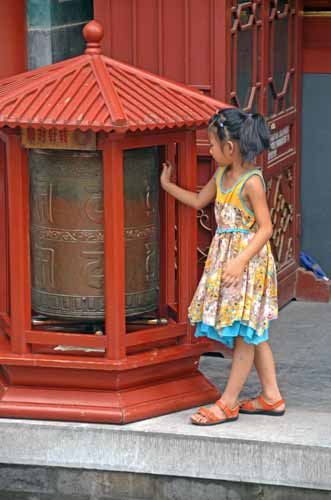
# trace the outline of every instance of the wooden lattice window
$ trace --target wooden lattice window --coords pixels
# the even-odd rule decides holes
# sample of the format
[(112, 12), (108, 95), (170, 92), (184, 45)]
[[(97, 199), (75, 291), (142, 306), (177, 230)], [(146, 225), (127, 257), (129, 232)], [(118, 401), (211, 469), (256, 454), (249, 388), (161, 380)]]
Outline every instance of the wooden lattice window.
[(261, 61), (262, 39), (262, 34), (261, 30), (263, 25), (261, 14), (262, 2), (258, 0), (253, 2), (245, 2), (233, 0), (231, 10), (231, 30), (230, 53), (231, 60), (230, 89), (231, 103), (247, 111), (257, 112), (260, 107), (262, 80)]
[(294, 93), (295, 57), (295, 9), (294, 0), (289, 1), (279, 0), (270, 0), (269, 5), (269, 16), (268, 20), (269, 24), (268, 63), (268, 115), (272, 116), (283, 112), (294, 106)]

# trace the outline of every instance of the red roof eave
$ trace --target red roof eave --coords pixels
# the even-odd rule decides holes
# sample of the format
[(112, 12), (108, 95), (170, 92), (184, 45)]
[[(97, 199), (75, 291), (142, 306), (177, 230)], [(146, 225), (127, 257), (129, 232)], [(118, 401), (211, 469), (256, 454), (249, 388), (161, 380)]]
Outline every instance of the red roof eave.
[(11, 77), (0, 81), (0, 127), (49, 128), (101, 132), (115, 132), (155, 130), (179, 128), (207, 125), (210, 117), (216, 110), (227, 106), (223, 103), (185, 85), (114, 60), (102, 55), (100, 46), (95, 41), (95, 30), (100, 25), (92, 20), (94, 32), (93, 44), (89, 46), (89, 24), (84, 27), (88, 47), (84, 55)]
[(208, 125), (209, 118), (202, 120), (191, 120), (186, 122), (176, 123), (175, 122), (171, 124), (165, 122), (153, 123), (139, 123), (127, 125), (105, 125), (89, 124), (83, 125), (76, 123), (47, 123), (23, 121), (7, 120), (0, 118), (0, 128), (7, 126), (11, 128), (21, 127), (22, 128), (31, 128), (38, 129), (42, 128), (46, 129), (69, 130), (80, 130), (84, 132), (91, 130), (95, 132), (114, 132), (124, 133), (128, 131), (134, 132), (138, 130), (143, 131), (148, 129), (151, 130), (169, 128), (169, 129), (190, 127), (194, 126), (199, 127)]

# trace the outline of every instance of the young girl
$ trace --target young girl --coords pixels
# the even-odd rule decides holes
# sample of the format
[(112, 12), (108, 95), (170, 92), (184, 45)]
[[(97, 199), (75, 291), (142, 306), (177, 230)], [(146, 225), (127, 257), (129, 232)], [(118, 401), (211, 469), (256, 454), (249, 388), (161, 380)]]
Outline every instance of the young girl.
[[(195, 336), (205, 336), (221, 342), (234, 349), (230, 375), (221, 398), (210, 408), (200, 408), (191, 418), (192, 423), (199, 425), (214, 425), (237, 420), (239, 413), (281, 416), (285, 411), (285, 404), (278, 387), (273, 356), (268, 341), (269, 322), (278, 316), (276, 271), (269, 241), (272, 234), (272, 225), (266, 198), (264, 181), (260, 170), (254, 166), (255, 157), (269, 146), (269, 132), (263, 116), (256, 114), (248, 114), (232, 107), (220, 111), (211, 118), (208, 131), (211, 155), (219, 167), (215, 174), (198, 194), (185, 190), (171, 182), (172, 165), (168, 162), (163, 164), (161, 184), (164, 189), (179, 201), (199, 210), (214, 200), (217, 229), (211, 244), (204, 272), (189, 308), (189, 318), (192, 324), (197, 324)], [(262, 393), (256, 398), (239, 402), (238, 397), (254, 363), (261, 382)]]

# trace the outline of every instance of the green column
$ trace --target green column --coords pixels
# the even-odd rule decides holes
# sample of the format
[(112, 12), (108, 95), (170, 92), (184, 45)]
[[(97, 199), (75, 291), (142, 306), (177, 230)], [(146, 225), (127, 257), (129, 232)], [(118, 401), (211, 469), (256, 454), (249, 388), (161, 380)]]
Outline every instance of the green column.
[(28, 67), (31, 69), (53, 63), (82, 54), (85, 48), (85, 44), (82, 34), (83, 27), (89, 20), (93, 19), (93, 0), (26, 0), (27, 10), (28, 46)]

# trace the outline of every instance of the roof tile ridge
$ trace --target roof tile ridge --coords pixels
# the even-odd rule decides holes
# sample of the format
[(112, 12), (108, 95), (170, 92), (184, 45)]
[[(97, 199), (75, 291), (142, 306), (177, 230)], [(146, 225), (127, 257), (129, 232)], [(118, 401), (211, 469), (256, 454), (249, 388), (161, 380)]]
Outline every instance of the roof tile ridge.
[(29, 70), (22, 71), (16, 74), (2, 78), (0, 80), (0, 88), (3, 84), (7, 84), (27, 75), (31, 77), (39, 73), (43, 73), (50, 68), (53, 71), (62, 70), (61, 66), (67, 66), (69, 61), (74, 63), (86, 56), (80, 55), (68, 60), (62, 60), (55, 63), (49, 64), (45, 66), (36, 67), (36, 68)]
[(199, 90), (192, 88), (188, 88), (188, 85), (174, 80), (169, 79), (166, 77), (154, 74), (146, 70), (139, 68), (137, 68), (123, 62), (104, 56), (107, 63), (115, 67), (117, 66), (128, 71), (133, 74), (139, 77), (141, 75), (146, 77), (153, 81), (158, 83), (162, 83), (168, 87), (174, 89), (180, 88), (187, 96), (189, 96), (200, 99), (199, 98), (212, 105), (217, 105), (217, 109), (218, 108), (234, 107), (228, 104), (208, 96)]
[(128, 125), (128, 120), (120, 99), (113, 83), (104, 61), (104, 56), (100, 55), (89, 55), (90, 63), (96, 80), (104, 100), (110, 116), (109, 117), (111, 122), (115, 127), (118, 126), (122, 127)]
[[(17, 89), (13, 89), (2, 96), (0, 94), (0, 104), (14, 98), (22, 95), (20, 94), (29, 92), (34, 89), (39, 90), (41, 84), (46, 84), (53, 80), (63, 77), (65, 74), (77, 69), (76, 68), (84, 61), (87, 66), (89, 62), (85, 60), (85, 56), (80, 56), (74, 59), (76, 59), (74, 63), (67, 64), (66, 66), (56, 71), (56, 74), (52, 73), (43, 74), (38, 78), (28, 82), (25, 86), (24, 83), (21, 88)], [(28, 74), (31, 72), (27, 72), (17, 75), (22, 77), (24, 74)], [(1, 90), (1, 82), (0, 80), (0, 92)], [(51, 65), (44, 67), (46, 68), (51, 66)], [(15, 78), (11, 81), (15, 82)]]

